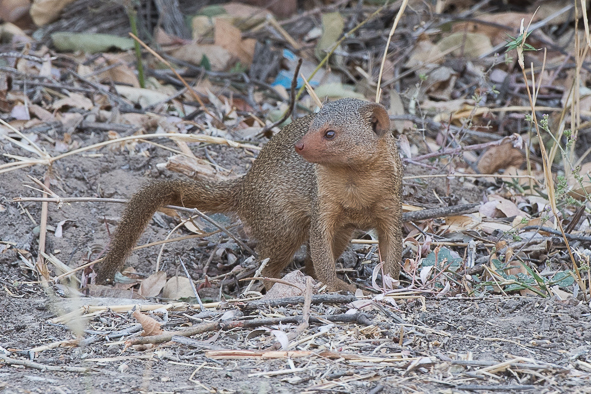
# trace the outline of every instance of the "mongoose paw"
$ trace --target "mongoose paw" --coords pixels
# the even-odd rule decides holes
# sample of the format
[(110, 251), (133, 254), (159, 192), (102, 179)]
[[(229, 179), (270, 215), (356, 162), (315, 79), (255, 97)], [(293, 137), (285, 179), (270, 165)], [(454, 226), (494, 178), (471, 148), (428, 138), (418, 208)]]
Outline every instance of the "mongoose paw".
[(349, 284), (342, 280), (338, 279), (332, 286), (329, 286), (329, 290), (338, 292), (339, 291), (346, 291), (352, 293), (350, 294), (355, 294), (357, 287), (353, 284)]

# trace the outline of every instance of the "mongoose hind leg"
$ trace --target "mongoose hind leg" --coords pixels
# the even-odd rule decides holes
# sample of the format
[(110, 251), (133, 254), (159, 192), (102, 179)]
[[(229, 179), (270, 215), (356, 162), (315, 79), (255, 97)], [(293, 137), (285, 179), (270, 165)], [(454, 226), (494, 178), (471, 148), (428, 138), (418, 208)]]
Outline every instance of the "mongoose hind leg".
[[(288, 244), (284, 242), (282, 245), (278, 243), (272, 243), (274, 242), (266, 243), (258, 246), (258, 252), (261, 259), (268, 258), (270, 259), (262, 272), (262, 277), (273, 278), (281, 278), (281, 273), (289, 264), (292, 260), (297, 250), (301, 245), (301, 243), (293, 242)], [(264, 281), (264, 287), (268, 290), (273, 286), (275, 282), (269, 281)]]

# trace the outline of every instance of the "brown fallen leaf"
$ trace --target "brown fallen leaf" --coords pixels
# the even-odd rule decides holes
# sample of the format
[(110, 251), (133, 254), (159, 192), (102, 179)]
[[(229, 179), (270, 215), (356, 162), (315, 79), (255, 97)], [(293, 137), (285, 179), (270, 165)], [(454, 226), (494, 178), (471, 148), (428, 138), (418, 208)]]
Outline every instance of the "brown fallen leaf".
[(525, 159), (522, 151), (513, 147), (510, 143), (501, 145), (490, 147), (482, 156), (478, 164), (478, 169), (480, 173), (487, 174), (492, 174), (498, 171), (498, 170), (510, 167), (520, 167), (523, 163)]
[(135, 319), (141, 324), (144, 331), (141, 336), (150, 336), (159, 335), (164, 332), (160, 327), (161, 323), (150, 317), (141, 313), (138, 309), (132, 313)]
[(68, 97), (55, 101), (50, 107), (55, 110), (59, 110), (65, 107), (79, 108), (87, 110), (91, 110), (93, 108), (93, 104), (91, 100), (84, 96), (80, 94), (74, 93), (70, 93)]
[(174, 276), (169, 279), (166, 283), (163, 290), (162, 294), (163, 298), (168, 299), (172, 299), (177, 300), (183, 298), (188, 298), (195, 297), (195, 295), (189, 279), (185, 277), (181, 276)]
[(242, 34), (240, 30), (224, 18), (215, 18), (215, 26), (214, 39), (215, 45), (221, 46), (234, 56), (238, 58), (243, 65), (250, 66), (253, 59), (256, 41), (255, 39), (242, 39)]
[(591, 161), (582, 165), (579, 174), (582, 178), (580, 183), (572, 173), (567, 177), (567, 183), (571, 189), (569, 193), (570, 196), (579, 200), (584, 200), (587, 195), (591, 194)]
[(105, 53), (101, 56), (106, 60), (106, 65), (111, 66), (120, 63), (120, 64), (104, 72), (99, 75), (100, 79), (108, 81), (112, 80), (114, 82), (132, 86), (136, 88), (140, 87), (138, 79), (133, 70), (127, 65), (127, 61), (122, 58), (129, 56), (125, 53), (120, 55)]
[(7, 22), (12, 22), (16, 21), (27, 14), (30, 8), (31, 4), (31, 0), (2, 0), (0, 3), (0, 19)]
[(34, 22), (38, 26), (42, 26), (56, 20), (59, 16), (64, 7), (76, 0), (35, 0), (30, 9), (30, 14)]
[(158, 271), (142, 281), (138, 293), (145, 297), (156, 297), (162, 290), (166, 283), (166, 273), (163, 271)]
[(204, 55), (206, 55), (213, 71), (222, 71), (226, 69), (230, 63), (232, 56), (228, 50), (218, 45), (202, 45), (193, 43), (182, 46), (174, 51), (173, 51), (172, 56), (184, 61), (197, 65), (200, 65)]

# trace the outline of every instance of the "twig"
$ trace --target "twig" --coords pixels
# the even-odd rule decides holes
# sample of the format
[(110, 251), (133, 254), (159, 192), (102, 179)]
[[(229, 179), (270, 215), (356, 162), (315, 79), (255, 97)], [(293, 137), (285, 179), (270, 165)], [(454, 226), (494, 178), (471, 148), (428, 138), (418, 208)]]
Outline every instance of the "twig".
[[(531, 226), (527, 226), (522, 228), (523, 231), (532, 230), (537, 230), (560, 236), (563, 236), (563, 233), (561, 231), (546, 227), (533, 225)], [(565, 237), (570, 240), (574, 240), (586, 242), (591, 242), (591, 237), (573, 234), (565, 233), (564, 234)]]
[(446, 155), (456, 155), (466, 151), (481, 150), (493, 146), (499, 146), (508, 143), (514, 143), (522, 138), (518, 134), (514, 134), (497, 141), (491, 141), (486, 143), (470, 145), (456, 148), (452, 149), (447, 149), (430, 153), (428, 154), (413, 157), (412, 160), (419, 161), (441, 156)]
[(3, 52), (5, 53), (0, 53), (0, 58), (6, 57), (9, 58), (19, 58), (39, 63), (43, 63), (45, 60), (42, 58), (36, 56), (28, 55), (17, 52)]
[(471, 204), (465, 204), (452, 206), (427, 209), (419, 210), (421, 211), (407, 212), (403, 213), (402, 220), (406, 222), (412, 221), (423, 220), (441, 217), (477, 212), (480, 205), (479, 203), (475, 203)]
[[(282, 324), (288, 324), (301, 323), (302, 319), (300, 316), (288, 316), (288, 317), (247, 320), (243, 320), (221, 323), (221, 328), (228, 330), (239, 328), (253, 328), (263, 326), (270, 326)], [(310, 323), (322, 323), (327, 320), (332, 322), (353, 323), (359, 323), (365, 325), (371, 325), (371, 321), (362, 313), (356, 313), (352, 314), (348, 314), (326, 315), (314, 317), (310, 315), (309, 320)]]
[(9, 365), (18, 365), (40, 370), (43, 371), (69, 372), (79, 372), (84, 373), (90, 371), (90, 368), (82, 367), (60, 366), (54, 366), (42, 364), (27, 360), (19, 360), (0, 354), (0, 359), (5, 363)]
[(209, 217), (196, 208), (192, 208), (192, 211), (205, 220), (209, 222), (213, 225), (227, 234), (231, 238), (252, 255), (257, 257), (257, 254), (247, 245), (241, 240), (230, 232), (223, 226), (218, 223), (214, 220)]
[(195, 287), (194, 283), (184, 263), (180, 257), (179, 256), (179, 261), (181, 265), (182, 266), (188, 280), (189, 280), (191, 287), (198, 302), (202, 311), (205, 311), (205, 308), (201, 300), (197, 290)]
[[(313, 291), (312, 283), (312, 279), (309, 275), (306, 278), (306, 287), (304, 295), (304, 303), (301, 320), (299, 325), (292, 331), (287, 334), (287, 337), (290, 342), (295, 339), (309, 327), (310, 314), (310, 310)], [(278, 350), (282, 345), (278, 341), (267, 350)]]
[(402, 115), (389, 115), (390, 120), (404, 120), (413, 122), (422, 125), (426, 126), (435, 132), (439, 132), (440, 130), (449, 128), (449, 130), (456, 133), (461, 132), (480, 138), (499, 140), (503, 137), (490, 133), (480, 132), (462, 128), (452, 125), (445, 124), (438, 122), (431, 120), (433, 119), (419, 117), (419, 116), (408, 114)]
[[(42, 204), (41, 219), (40, 223), (39, 246), (39, 251), (36, 268), (37, 267), (38, 274), (47, 279), (47, 268), (44, 262), (44, 258), (47, 228), (48, 210), (48, 202), (43, 202)], [(43, 196), (47, 197), (51, 179), (52, 167), (50, 166), (47, 170), (45, 174), (44, 181), (44, 189)]]
[[(248, 310), (256, 309), (266, 307), (278, 307), (290, 305), (300, 304), (305, 301), (305, 297), (300, 296), (298, 297), (290, 297), (271, 300), (262, 300), (252, 301), (244, 305), (243, 309)], [(335, 295), (325, 294), (323, 295), (314, 295), (311, 302), (312, 304), (329, 303), (349, 303), (358, 299), (353, 295)]]
[[(261, 263), (259, 267), (256, 271), (253, 278), (252, 278), (247, 287), (242, 293), (243, 295), (248, 293), (250, 290), (255, 281), (255, 280), (259, 279), (260, 276), (263, 270), (266, 266), (270, 260), (269, 258), (265, 258)], [(245, 280), (246, 278), (242, 279)]]
[(224, 123), (209, 111), (197, 93), (185, 80), (172, 66), (172, 65), (161, 56), (153, 50), (146, 44), (136, 36), (132, 33), (129, 33), (130, 36), (141, 45), (149, 52), (168, 67), (172, 70), (175, 75), (184, 85), (191, 93), (191, 94), (200, 105), (202, 110), (207, 114), (212, 117), (214, 121), (220, 125), (224, 126)]
[(259, 134), (264, 135), (270, 130), (286, 121), (293, 112), (296, 102), (296, 98), (297, 80), (300, 69), (303, 61), (302, 58), (299, 58), (296, 68), (294, 72), (294, 76), (291, 83), (290, 98), (290, 105), (288, 109), (281, 118), (281, 119), (275, 122), (271, 125), (265, 125)]
[(216, 322), (211, 323), (207, 323), (199, 324), (190, 328), (185, 330), (164, 332), (164, 334), (145, 337), (132, 338), (126, 341), (126, 346), (130, 346), (142, 344), (156, 344), (170, 341), (173, 336), (191, 336), (203, 333), (205, 332), (218, 330), (220, 327), (220, 323)]

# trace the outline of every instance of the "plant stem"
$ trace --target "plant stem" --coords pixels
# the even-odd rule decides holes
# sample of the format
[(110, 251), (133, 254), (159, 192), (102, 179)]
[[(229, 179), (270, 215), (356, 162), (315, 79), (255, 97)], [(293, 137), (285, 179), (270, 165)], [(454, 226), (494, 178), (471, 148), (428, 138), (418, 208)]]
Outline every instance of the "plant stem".
[[(145, 83), (143, 65), (141, 54), (141, 49), (140, 44), (136, 41), (134, 41), (135, 52), (136, 56), (139, 83), (141, 88), (145, 88)], [(132, 33), (136, 36), (138, 36), (137, 25), (137, 14), (132, 5), (127, 8), (128, 17), (130, 22)]]

